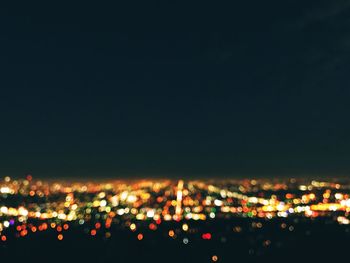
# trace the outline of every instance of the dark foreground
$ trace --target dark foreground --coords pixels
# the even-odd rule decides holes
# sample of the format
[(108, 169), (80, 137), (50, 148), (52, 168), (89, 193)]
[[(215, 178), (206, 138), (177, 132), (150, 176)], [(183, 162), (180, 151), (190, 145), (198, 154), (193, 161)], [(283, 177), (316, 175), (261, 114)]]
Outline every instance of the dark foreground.
[[(179, 230), (183, 226), (181, 222), (176, 223), (172, 222), (162, 224), (156, 231), (150, 230), (144, 231), (142, 240), (138, 240), (138, 234), (116, 227), (108, 230), (111, 235), (108, 239), (103, 231), (94, 236), (87, 235), (80, 228), (73, 225), (64, 233), (64, 240), (60, 241), (56, 238), (58, 234), (53, 231), (47, 231), (30, 235), (24, 238), (14, 238), (0, 245), (0, 254), (1, 262), (143, 262), (314, 262), (327, 261), (336, 262), (341, 259), (346, 260), (350, 242), (350, 227), (337, 224), (333, 220), (324, 218), (304, 221), (290, 219), (286, 220), (273, 219), (269, 221), (237, 218), (228, 220), (216, 220), (204, 222), (187, 222), (196, 230), (184, 233)], [(213, 233), (210, 239), (203, 239), (197, 230)], [(174, 238), (169, 238), (168, 229), (174, 229), (175, 234)]]

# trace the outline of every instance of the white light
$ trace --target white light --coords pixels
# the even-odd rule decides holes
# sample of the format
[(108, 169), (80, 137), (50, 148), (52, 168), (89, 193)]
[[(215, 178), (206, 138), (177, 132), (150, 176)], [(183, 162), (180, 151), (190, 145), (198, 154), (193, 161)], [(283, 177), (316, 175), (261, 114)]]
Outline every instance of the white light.
[(155, 214), (154, 210), (150, 210), (148, 211), (147, 212), (147, 217), (149, 218), (153, 218)]
[(8, 212), (8, 208), (4, 206), (3, 206), (0, 208), (0, 212), (4, 214), (7, 214)]
[(222, 206), (223, 204), (224, 203), (220, 200), (216, 199), (214, 202), (215, 206)]
[(11, 189), (8, 187), (1, 187), (0, 190), (1, 193), (6, 194), (7, 194), (11, 193)]

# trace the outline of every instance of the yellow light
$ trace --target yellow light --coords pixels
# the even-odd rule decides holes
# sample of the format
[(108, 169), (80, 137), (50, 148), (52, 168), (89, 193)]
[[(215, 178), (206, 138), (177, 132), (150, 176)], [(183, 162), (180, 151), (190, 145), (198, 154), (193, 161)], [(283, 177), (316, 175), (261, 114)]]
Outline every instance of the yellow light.
[(169, 233), (168, 233), (170, 237), (174, 237), (175, 234), (173, 230), (170, 230)]
[(183, 231), (188, 231), (189, 228), (187, 224), (183, 224), (182, 227)]

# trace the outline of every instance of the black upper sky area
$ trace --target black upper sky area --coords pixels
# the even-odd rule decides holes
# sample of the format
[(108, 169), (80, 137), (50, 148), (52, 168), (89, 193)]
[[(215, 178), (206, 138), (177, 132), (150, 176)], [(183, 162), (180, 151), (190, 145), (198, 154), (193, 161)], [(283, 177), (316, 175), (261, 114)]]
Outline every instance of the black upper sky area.
[(176, 3), (151, 5), (109, 5), (97, 2), (90, 4), (83, 2), (79, 4), (25, 3), (15, 6), (1, 4), (0, 14), (0, 175), (20, 176), (29, 171), (36, 177), (56, 178), (65, 177), (180, 176), (237, 176), (348, 175), (350, 171), (350, 95), (350, 1), (244, 1), (226, 6), (213, 2), (208, 5), (202, 3), (194, 5)]

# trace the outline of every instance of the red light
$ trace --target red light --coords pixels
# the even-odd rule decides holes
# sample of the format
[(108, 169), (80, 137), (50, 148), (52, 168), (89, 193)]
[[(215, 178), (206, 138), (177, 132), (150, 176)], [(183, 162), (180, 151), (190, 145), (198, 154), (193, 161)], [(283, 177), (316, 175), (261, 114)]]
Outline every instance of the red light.
[(202, 235), (202, 239), (206, 240), (210, 240), (212, 237), (211, 233), (206, 233)]
[(157, 228), (158, 227), (154, 224), (152, 222), (149, 226), (150, 230), (151, 230), (155, 231)]

